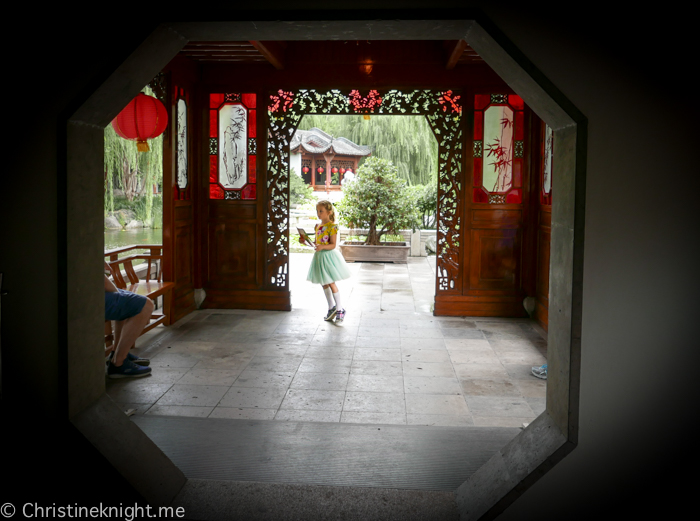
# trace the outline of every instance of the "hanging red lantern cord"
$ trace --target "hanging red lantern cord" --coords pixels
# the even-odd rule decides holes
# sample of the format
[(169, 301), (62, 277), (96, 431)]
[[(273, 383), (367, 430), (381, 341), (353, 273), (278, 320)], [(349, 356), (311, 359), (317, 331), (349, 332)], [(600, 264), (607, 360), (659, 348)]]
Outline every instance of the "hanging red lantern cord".
[(118, 115), (112, 122), (112, 126), (118, 135), (123, 138), (137, 141), (138, 152), (148, 152), (150, 148), (146, 140), (155, 138), (163, 133), (168, 123), (168, 116), (166, 108), (160, 100), (140, 92)]

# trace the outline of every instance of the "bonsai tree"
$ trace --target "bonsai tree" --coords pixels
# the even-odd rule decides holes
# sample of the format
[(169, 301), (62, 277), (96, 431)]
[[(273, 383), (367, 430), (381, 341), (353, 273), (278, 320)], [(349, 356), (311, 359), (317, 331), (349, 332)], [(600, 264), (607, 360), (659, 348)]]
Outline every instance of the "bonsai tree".
[(415, 230), (420, 224), (419, 210), (414, 193), (408, 189), (405, 181), (398, 176), (397, 169), (392, 162), (376, 157), (368, 157), (356, 172), (356, 178), (343, 186), (343, 198), (338, 204), (340, 222), (348, 227), (368, 229), (367, 239), (364, 244), (379, 245), (381, 237), (386, 234), (397, 234), (400, 230), (410, 228)]

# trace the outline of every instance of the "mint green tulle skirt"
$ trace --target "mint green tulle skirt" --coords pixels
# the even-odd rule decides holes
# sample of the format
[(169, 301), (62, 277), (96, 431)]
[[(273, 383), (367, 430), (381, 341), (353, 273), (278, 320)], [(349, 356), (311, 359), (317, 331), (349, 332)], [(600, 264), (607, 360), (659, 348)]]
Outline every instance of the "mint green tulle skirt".
[(315, 252), (308, 272), (307, 279), (313, 283), (326, 284), (349, 278), (351, 273), (342, 255), (336, 248), (332, 250), (323, 250)]

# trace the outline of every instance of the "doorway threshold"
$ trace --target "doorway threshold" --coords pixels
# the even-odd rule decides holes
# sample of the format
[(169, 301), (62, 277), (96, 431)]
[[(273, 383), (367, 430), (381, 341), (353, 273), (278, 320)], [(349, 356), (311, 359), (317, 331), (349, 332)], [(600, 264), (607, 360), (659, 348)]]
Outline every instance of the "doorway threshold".
[(188, 479), (398, 489), (445, 491), (453, 492), (489, 459), (520, 432), (520, 428), (492, 427), (460, 427), (389, 425), (179, 417), (137, 415), (130, 418), (182, 471)]

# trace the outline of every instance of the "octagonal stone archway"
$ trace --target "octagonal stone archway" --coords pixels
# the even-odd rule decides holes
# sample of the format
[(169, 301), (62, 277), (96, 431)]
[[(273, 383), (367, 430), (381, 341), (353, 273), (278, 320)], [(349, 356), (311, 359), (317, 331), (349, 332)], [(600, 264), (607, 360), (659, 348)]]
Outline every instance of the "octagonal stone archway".
[(131, 423), (105, 393), (102, 353), (93, 349), (102, 337), (101, 294), (89, 281), (99, 278), (99, 265), (91, 260), (102, 256), (102, 198), (103, 129), (124, 105), (190, 41), (336, 39), (342, 30), (343, 39), (418, 39), (465, 40), (497, 72), (554, 131), (557, 144), (556, 196), (552, 211), (547, 406), (543, 413), (456, 490), (457, 502), (463, 519), (493, 518), (575, 447), (577, 443), (583, 249), (586, 137), (586, 118), (487, 20), (399, 20), (387, 15), (384, 20), (348, 21), (347, 13), (329, 12), (322, 18), (316, 11), (315, 21), (260, 21), (164, 23), (155, 30), (67, 121), (65, 213), (67, 217), (68, 412), (73, 424), (90, 440), (122, 475), (153, 505), (169, 505), (187, 480), (183, 474), (138, 427)]

